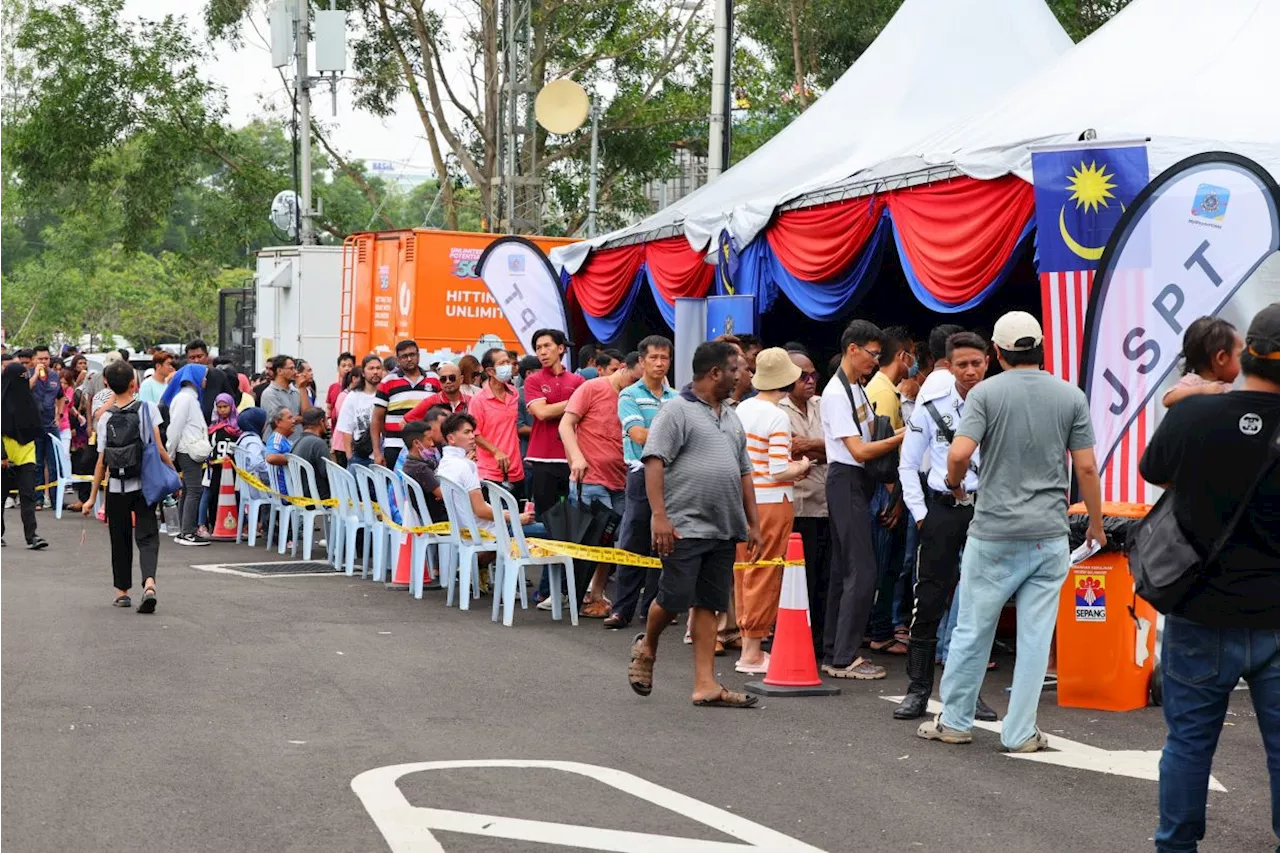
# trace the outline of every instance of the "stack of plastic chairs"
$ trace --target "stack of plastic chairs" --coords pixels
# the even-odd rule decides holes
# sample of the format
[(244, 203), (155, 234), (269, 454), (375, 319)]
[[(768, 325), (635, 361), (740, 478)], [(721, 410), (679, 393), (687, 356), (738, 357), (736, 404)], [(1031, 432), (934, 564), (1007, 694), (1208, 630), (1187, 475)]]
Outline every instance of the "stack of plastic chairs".
[[(411, 560), (410, 591), (417, 600), (422, 598), (428, 573), (440, 580), (439, 572), (435, 568), (436, 564), (431, 555), (432, 547), (448, 541), (448, 537), (429, 533), (413, 534)], [(427, 526), (433, 523), (428, 511), (428, 505), (420, 484), (401, 471), (397, 473), (406, 498), (402, 508), (403, 513), (407, 507), (413, 518), (412, 526)]]
[[(357, 490), (359, 526), (365, 531), (362, 559), (362, 577), (369, 577), (371, 558), (375, 554), (374, 545), (378, 539), (385, 539), (386, 528), (375, 512), (374, 506), (377, 501), (377, 484), (378, 476), (367, 466), (351, 466), (349, 472), (353, 475)], [(377, 570), (376, 556), (373, 560), (375, 574)]]

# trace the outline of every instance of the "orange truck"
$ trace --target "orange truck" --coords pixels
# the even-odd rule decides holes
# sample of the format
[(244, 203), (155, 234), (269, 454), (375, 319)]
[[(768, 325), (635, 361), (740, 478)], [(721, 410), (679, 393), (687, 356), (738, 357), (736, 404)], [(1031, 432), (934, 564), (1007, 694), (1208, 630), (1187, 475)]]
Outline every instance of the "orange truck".
[[(413, 338), (420, 346), (423, 365), (469, 353), (478, 354), (493, 346), (524, 352), (514, 330), (479, 276), (478, 263), (483, 250), (502, 235), (420, 229), (359, 233), (347, 237), (343, 244), (339, 351), (351, 351), (359, 357), (369, 353), (392, 355), (396, 341)], [(528, 237), (544, 252), (576, 241), (564, 238)]]

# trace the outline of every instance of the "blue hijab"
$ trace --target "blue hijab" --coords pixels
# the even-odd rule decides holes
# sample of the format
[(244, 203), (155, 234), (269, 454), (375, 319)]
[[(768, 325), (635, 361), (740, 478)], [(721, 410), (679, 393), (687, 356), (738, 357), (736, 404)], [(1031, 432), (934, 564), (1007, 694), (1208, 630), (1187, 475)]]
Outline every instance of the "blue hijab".
[(205, 365), (197, 364), (187, 364), (177, 371), (168, 384), (161, 398), (161, 404), (167, 407), (171, 407), (173, 398), (178, 394), (184, 384), (190, 384), (194, 386), (201, 408), (203, 408), (203, 388), (208, 369)]
[(242, 434), (252, 433), (261, 437), (266, 425), (267, 417), (266, 411), (259, 407), (249, 407), (238, 414), (237, 421)]

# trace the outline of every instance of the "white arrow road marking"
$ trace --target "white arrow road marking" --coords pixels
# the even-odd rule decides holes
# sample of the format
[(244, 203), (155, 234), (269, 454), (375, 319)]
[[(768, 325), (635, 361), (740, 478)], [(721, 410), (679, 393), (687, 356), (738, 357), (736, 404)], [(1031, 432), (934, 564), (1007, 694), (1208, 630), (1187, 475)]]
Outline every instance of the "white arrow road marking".
[[(401, 764), (373, 769), (356, 776), (350, 783), (394, 853), (444, 853), (444, 848), (432, 833), (432, 829), (495, 838), (530, 841), (618, 853), (743, 853), (763, 850), (772, 853), (824, 853), (820, 849), (713, 806), (616, 769), (568, 761), (516, 760), (458, 760)], [(426, 771), (477, 768), (551, 769), (584, 776), (661, 807), (746, 843), (740, 844), (507, 817), (469, 812), (411, 806), (396, 784), (403, 775)]]
[[(1161, 750), (1106, 750), (1051, 734), (1046, 734), (1050, 748), (1058, 751), (1019, 754), (1004, 753), (1011, 758), (1153, 781), (1158, 781)], [(974, 727), (997, 733), (1002, 731), (1002, 722), (993, 723), (974, 720)], [(939, 714), (942, 710), (942, 702), (930, 699), (928, 706), (928, 714)], [(1209, 786), (1211, 790), (1226, 792), (1226, 788), (1214, 777), (1210, 775)], [(881, 696), (887, 701), (898, 703), (904, 698), (900, 696)]]

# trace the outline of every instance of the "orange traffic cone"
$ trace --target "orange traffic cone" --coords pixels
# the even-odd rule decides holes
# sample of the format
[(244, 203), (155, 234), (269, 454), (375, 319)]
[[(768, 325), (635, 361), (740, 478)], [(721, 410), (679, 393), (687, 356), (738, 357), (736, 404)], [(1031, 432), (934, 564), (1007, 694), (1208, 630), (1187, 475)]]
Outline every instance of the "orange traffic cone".
[(397, 562), (391, 581), (387, 585), (388, 589), (408, 589), (410, 584), (412, 552), (412, 535), (408, 533), (401, 533), (401, 540)]
[[(814, 653), (810, 623), (805, 566), (801, 564), (785, 566), (777, 619), (768, 670), (762, 682), (748, 682), (744, 688), (749, 692), (767, 696), (839, 695), (839, 687), (826, 684), (820, 678)], [(802, 536), (794, 532), (789, 539), (786, 557), (787, 561), (804, 560)]]
[(210, 533), (210, 539), (217, 541), (235, 541), (238, 525), (238, 514), (235, 497), (235, 472), (230, 459), (224, 458), (219, 485), (218, 501), (215, 513), (215, 522)]

